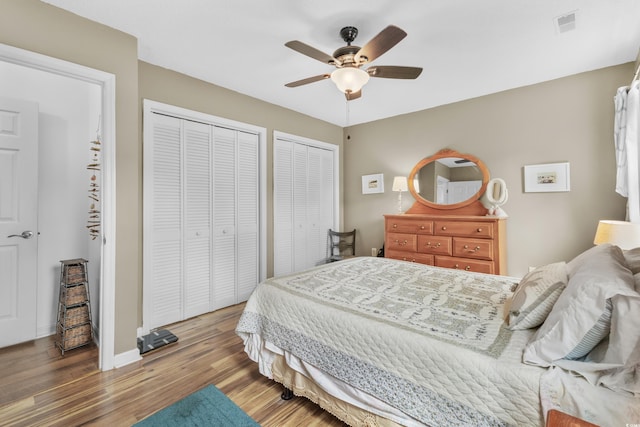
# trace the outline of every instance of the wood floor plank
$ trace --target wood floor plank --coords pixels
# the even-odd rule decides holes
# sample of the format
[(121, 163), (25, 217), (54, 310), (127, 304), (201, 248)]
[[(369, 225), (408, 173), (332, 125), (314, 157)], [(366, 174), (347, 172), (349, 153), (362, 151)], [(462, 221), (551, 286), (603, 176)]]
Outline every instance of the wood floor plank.
[(64, 358), (56, 348), (52, 336), (0, 350), (0, 426), (32, 426), (36, 425), (57, 426), (128, 426), (210, 384), (215, 385), (263, 427), (300, 426), (345, 426), (343, 423), (307, 399), (298, 397), (284, 402), (280, 397), (283, 387), (259, 374), (256, 364), (245, 355), (241, 339), (234, 332), (244, 304), (240, 304), (165, 327), (179, 338), (178, 342), (144, 355), (142, 360), (124, 367), (105, 372), (97, 371), (98, 349), (94, 346), (87, 346), (65, 352)]

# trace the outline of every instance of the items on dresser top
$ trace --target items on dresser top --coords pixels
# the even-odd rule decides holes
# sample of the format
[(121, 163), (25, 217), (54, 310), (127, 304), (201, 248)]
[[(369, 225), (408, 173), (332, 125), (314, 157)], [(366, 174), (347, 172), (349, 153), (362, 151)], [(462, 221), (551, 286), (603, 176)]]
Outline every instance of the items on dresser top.
[(435, 215), (419, 214), (403, 214), (401, 215), (385, 215), (385, 257), (443, 267), (485, 273), (507, 275), (506, 255), (506, 219), (502, 218), (482, 216)]

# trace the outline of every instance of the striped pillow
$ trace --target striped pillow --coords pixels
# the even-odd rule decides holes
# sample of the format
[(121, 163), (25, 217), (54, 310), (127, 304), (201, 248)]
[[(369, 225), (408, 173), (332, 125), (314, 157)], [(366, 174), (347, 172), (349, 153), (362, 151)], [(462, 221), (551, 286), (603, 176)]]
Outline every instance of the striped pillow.
[(590, 330), (585, 335), (572, 351), (563, 358), (567, 359), (574, 360), (585, 356), (598, 344), (606, 337), (609, 336), (613, 306), (611, 299), (607, 299), (605, 310)]
[(537, 268), (525, 275), (518, 285), (512, 297), (508, 311), (508, 324), (510, 330), (519, 330), (537, 327), (543, 323), (552, 309), (555, 303), (567, 284), (568, 278), (565, 262), (559, 262)]

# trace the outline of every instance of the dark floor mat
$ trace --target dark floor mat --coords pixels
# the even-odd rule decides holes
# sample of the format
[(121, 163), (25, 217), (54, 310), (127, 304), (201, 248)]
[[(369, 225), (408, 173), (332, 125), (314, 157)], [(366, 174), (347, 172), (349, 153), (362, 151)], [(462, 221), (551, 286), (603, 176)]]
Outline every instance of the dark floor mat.
[(173, 334), (169, 331), (165, 329), (159, 329), (141, 337), (137, 339), (137, 345), (140, 351), (140, 355), (162, 347), (167, 345), (178, 341), (178, 337)]

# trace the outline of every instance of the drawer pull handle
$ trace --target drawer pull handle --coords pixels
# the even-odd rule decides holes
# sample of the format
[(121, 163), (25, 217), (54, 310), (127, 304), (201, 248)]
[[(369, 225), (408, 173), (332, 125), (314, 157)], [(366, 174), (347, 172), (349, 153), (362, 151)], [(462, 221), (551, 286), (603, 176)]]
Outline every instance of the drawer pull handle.
[(447, 229), (446, 226), (442, 226), (441, 229), (441, 230), (445, 231)]
[(396, 238), (395, 243), (396, 243), (400, 246), (403, 246), (407, 244), (409, 242), (406, 239), (402, 242), (397, 239)]
[(470, 266), (467, 265), (465, 268), (466, 271), (469, 271), (470, 270)]
[(397, 228), (397, 224), (393, 224), (392, 226), (393, 228)]
[(478, 228), (477, 231), (477, 232), (481, 233), (479, 232), (482, 232), (482, 228)]
[(420, 228), (422, 230), (426, 229), (425, 228), (423, 224)]
[(468, 252), (474, 253), (479, 251), (480, 250), (480, 246), (477, 246), (473, 249), (469, 249), (468, 245), (464, 245), (464, 249)]
[(442, 245), (441, 244), (440, 242), (433, 244), (431, 242), (427, 242), (427, 244), (425, 246), (428, 248), (438, 248)]

